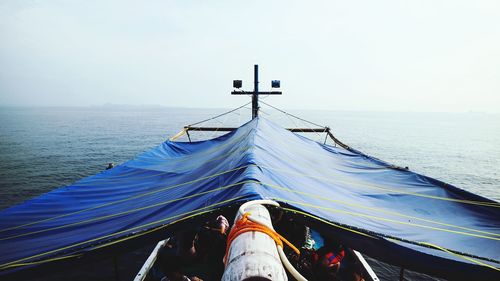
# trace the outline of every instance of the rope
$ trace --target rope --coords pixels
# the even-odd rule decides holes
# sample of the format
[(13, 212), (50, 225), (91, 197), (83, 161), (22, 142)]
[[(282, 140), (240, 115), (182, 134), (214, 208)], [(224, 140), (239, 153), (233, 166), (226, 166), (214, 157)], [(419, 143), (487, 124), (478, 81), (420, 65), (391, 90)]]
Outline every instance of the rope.
[(189, 199), (211, 193), (219, 191), (240, 185), (247, 183), (255, 183), (251, 180), (245, 181), (219, 187), (198, 193), (178, 198), (173, 199), (155, 204), (129, 210), (122, 212), (107, 215), (103, 216), (80, 221), (68, 224), (64, 224), (59, 226), (39, 230), (30, 232), (7, 237), (3, 238), (0, 238), (0, 241), (36, 234), (69, 227), (88, 223), (116, 217), (125, 215), (149, 209), (154, 208), (160, 206), (167, 205), (179, 201)]
[(268, 106), (285, 114), (300, 120), (302, 121), (318, 127), (323, 128), (328, 128), (325, 126), (323, 126), (313, 122), (309, 121), (297, 116), (280, 109), (265, 102), (261, 101), (260, 102)]
[[(97, 242), (100, 240), (108, 238), (112, 239), (113, 236), (121, 235), (133, 231), (131, 236), (125, 237), (119, 241), (129, 240), (158, 230), (172, 225), (179, 222), (204, 214), (209, 213), (217, 208), (211, 208), (241, 199), (243, 197), (239, 196), (238, 197), (234, 197), (221, 202), (216, 203), (183, 213), (168, 217), (155, 221), (106, 235), (63, 247), (13, 261), (2, 264), (0, 264), (0, 271), (10, 268), (28, 265), (34, 263), (38, 263), (41, 261), (24, 262), (28, 260), (38, 258), (66, 250), (66, 251), (84, 249), (86, 248), (85, 244)], [(113, 241), (93, 248), (89, 250), (93, 250), (111, 245), (118, 242)], [(74, 256), (69, 256), (65, 257), (60, 257), (43, 259), (43, 261), (51, 261), (59, 259), (69, 258)], [(156, 225), (179, 217), (181, 218), (163, 225)], [(142, 231), (146, 228), (152, 226), (153, 228), (148, 230)], [(58, 254), (64, 254), (63, 252)]]
[[(162, 160), (167, 160), (166, 163), (172, 163), (173, 161), (180, 162), (188, 161), (194, 159), (199, 159), (203, 155), (208, 155), (218, 151), (222, 150), (226, 147), (234, 147), (234, 145), (242, 141), (247, 138), (247, 137), (252, 132), (247, 132), (247, 133), (233, 140), (229, 141), (229, 140), (223, 144), (215, 145), (211, 148), (195, 153), (191, 153), (184, 156), (180, 156), (173, 159), (167, 156), (167, 158), (162, 158)], [(139, 157), (133, 160), (134, 161), (138, 162), (151, 163), (148, 161), (148, 157)], [(172, 166), (178, 166), (175, 162)], [(194, 164), (199, 165), (198, 162)]]
[(66, 217), (72, 215), (79, 214), (88, 211), (93, 210), (112, 205), (143, 197), (159, 193), (164, 191), (183, 186), (189, 184), (195, 183), (203, 180), (212, 178), (217, 177), (224, 174), (237, 171), (253, 165), (251, 164), (224, 171), (203, 177), (198, 178), (193, 180), (169, 186), (153, 191), (140, 194), (130, 197), (115, 201), (110, 202), (95, 206), (87, 208), (81, 210), (60, 215), (40, 220), (35, 221), (12, 227), (0, 230), (2, 232), (17, 229), (36, 224), (60, 218)]
[(455, 256), (459, 257), (477, 264), (483, 266), (490, 268), (497, 271), (500, 271), (500, 268), (490, 265), (463, 255), (455, 253), (454, 252), (440, 246), (425, 242), (418, 242), (421, 244), (425, 246), (429, 246), (429, 247), (437, 249)]
[(188, 125), (188, 126), (192, 126), (206, 122), (220, 117), (228, 114), (238, 110), (252, 103), (250, 102), (247, 103), (241, 106), (231, 110), (218, 115), (201, 121)]
[(265, 234), (272, 238), (276, 243), (279, 247), (283, 248), (283, 242), (291, 248), (295, 252), (300, 256), (300, 251), (292, 244), (286, 239), (275, 231), (266, 226), (262, 224), (251, 221), (247, 218), (251, 215), (248, 211), (235, 223), (228, 236), (224, 260), (225, 265), (227, 265), (227, 260), (229, 251), (231, 244), (235, 238), (242, 234), (247, 232), (254, 231), (260, 232)]
[(319, 206), (314, 204), (310, 204), (303, 202), (293, 201), (285, 199), (277, 199), (287, 203), (294, 204), (311, 207), (324, 210), (331, 212), (338, 213), (343, 213), (349, 215), (369, 218), (371, 219), (385, 221), (397, 224), (409, 225), (410, 226), (431, 229), (436, 231), (440, 231), (445, 232), (477, 238), (481, 238), (493, 240), (500, 241), (500, 238), (493, 237), (482, 235), (470, 233), (441, 228), (403, 221), (399, 221), (387, 218), (370, 215), (356, 212), (340, 210), (327, 207)]
[[(345, 149), (350, 150), (351, 150), (349, 146), (343, 143), (334, 136), (331, 132), (329, 127), (318, 124), (307, 120), (287, 112), (283, 110), (269, 104), (263, 101), (259, 101), (262, 103), (278, 111), (283, 113), (287, 116), (289, 116), (297, 119), (320, 128), (324, 128), (327, 135), (328, 136), (332, 139), (335, 145), (337, 145), (337, 144)], [(326, 137), (324, 143), (326, 144)], [(294, 121), (293, 123), (296, 125)]]
[[(217, 137), (218, 132), (219, 134), (219, 129), (222, 128), (221, 126), (217, 126), (215, 131), (212, 133), (210, 138), (212, 139)], [(218, 122), (224, 126), (225, 123), (226, 125), (226, 122), (229, 116), (226, 116), (224, 120), (222, 121), (218, 120), (214, 120)]]
[[(433, 220), (421, 218), (387, 210), (380, 208), (366, 206), (362, 204), (332, 199), (324, 195), (310, 193), (304, 192), (293, 191), (287, 188), (279, 186), (266, 184), (267, 183), (261, 183), (262, 185), (281, 190), (295, 193), (303, 195), (309, 197), (334, 203), (353, 207), (367, 210), (371, 212), (378, 212), (400, 217), (421, 221), (427, 222), (428, 223), (440, 225), (479, 233), (500, 237), (500, 234), (464, 227), (448, 223), (445, 223)], [(279, 201), (286, 201), (286, 199), (279, 199)], [(300, 204), (300, 201), (295, 203)], [(495, 238), (493, 237), (488, 237), (489, 238)]]
[[(348, 179), (334, 178), (336, 179), (320, 176), (316, 176), (308, 174), (294, 172), (289, 170), (276, 168), (268, 166), (258, 165), (261, 168), (268, 169), (274, 171), (286, 173), (292, 175), (316, 179), (335, 184), (342, 184), (342, 183), (350, 185), (351, 188), (371, 189), (375, 189), (382, 190), (392, 192), (400, 194), (410, 195), (419, 197), (460, 203), (467, 204), (496, 208), (500, 208), (500, 204), (496, 202), (477, 201), (451, 198), (429, 195), (413, 192), (409, 192), (401, 190), (381, 187), (375, 184), (369, 184), (365, 183), (364, 185), (352, 185), (352, 182)], [(330, 170), (320, 169), (314, 169), (317, 171), (326, 174), (330, 173)], [(381, 169), (390, 168), (391, 167), (385, 167)], [(292, 159), (289, 161), (293, 161)]]

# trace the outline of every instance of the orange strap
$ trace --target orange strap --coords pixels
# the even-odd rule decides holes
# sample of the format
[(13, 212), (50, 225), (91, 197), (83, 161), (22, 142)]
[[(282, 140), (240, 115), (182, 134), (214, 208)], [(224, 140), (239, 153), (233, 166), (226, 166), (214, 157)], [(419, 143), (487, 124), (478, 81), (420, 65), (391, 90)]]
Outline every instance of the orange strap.
[(292, 244), (282, 236), (273, 230), (266, 226), (252, 221), (247, 218), (251, 214), (247, 212), (236, 222), (234, 226), (231, 230), (228, 236), (227, 241), (226, 250), (224, 258), (224, 263), (227, 264), (227, 259), (230, 246), (233, 240), (238, 236), (243, 233), (251, 231), (256, 231), (264, 233), (271, 237), (279, 246), (283, 248), (283, 242), (289, 246), (295, 252), (300, 255), (300, 251)]

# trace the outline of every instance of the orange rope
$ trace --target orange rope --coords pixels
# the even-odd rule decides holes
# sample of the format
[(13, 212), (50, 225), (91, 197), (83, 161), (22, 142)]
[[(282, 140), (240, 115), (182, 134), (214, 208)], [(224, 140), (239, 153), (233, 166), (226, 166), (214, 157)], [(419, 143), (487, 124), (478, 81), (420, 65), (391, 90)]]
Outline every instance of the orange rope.
[(236, 222), (234, 226), (231, 230), (228, 236), (225, 255), (224, 258), (224, 263), (227, 264), (227, 260), (230, 246), (233, 240), (238, 236), (243, 233), (251, 231), (256, 231), (264, 233), (271, 237), (279, 246), (283, 248), (283, 242), (289, 246), (293, 251), (300, 255), (300, 251), (292, 244), (286, 239), (282, 236), (273, 230), (266, 226), (252, 221), (247, 218), (252, 214), (247, 212)]

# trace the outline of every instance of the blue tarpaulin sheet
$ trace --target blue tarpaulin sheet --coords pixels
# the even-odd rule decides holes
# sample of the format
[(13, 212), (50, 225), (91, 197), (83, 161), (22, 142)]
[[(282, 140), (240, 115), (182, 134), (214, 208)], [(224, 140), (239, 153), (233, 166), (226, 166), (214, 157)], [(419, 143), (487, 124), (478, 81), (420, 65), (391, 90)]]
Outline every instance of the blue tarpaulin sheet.
[(355, 150), (321, 144), (290, 132), (263, 118), (256, 118), (230, 133), (214, 139), (192, 143), (168, 141), (128, 162), (4, 210), (0, 212), (0, 275), (56, 260), (75, 257), (132, 239), (191, 217), (213, 210), (255, 199), (273, 199), (289, 209), (316, 222), (321, 227), (339, 235), (353, 247), (376, 258), (399, 262), (401, 266), (457, 278), (476, 276), (486, 279), (498, 277), (500, 254), (500, 206), (497, 202), (480, 197), (439, 181), (389, 164)]

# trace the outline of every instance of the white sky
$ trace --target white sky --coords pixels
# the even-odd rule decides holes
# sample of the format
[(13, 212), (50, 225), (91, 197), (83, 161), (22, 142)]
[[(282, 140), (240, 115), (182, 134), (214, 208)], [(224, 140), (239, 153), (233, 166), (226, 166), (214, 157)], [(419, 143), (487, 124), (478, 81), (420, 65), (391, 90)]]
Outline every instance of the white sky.
[(344, 1), (238, 1), (234, 0), (192, 1), (90, 1), (86, 0), (50, 1), (0, 0), (0, 105), (100, 105), (104, 103), (201, 107), (230, 107), (245, 103), (248, 98), (229, 95), (233, 79), (243, 79), (245, 89), (252, 90), (253, 64), (260, 64), (261, 90), (270, 88), (270, 79), (281, 79), (284, 96), (272, 97), (266, 101), (285, 108), (394, 111), (435, 111), (454, 112), (471, 111), (500, 112), (500, 1), (474, 0)]

